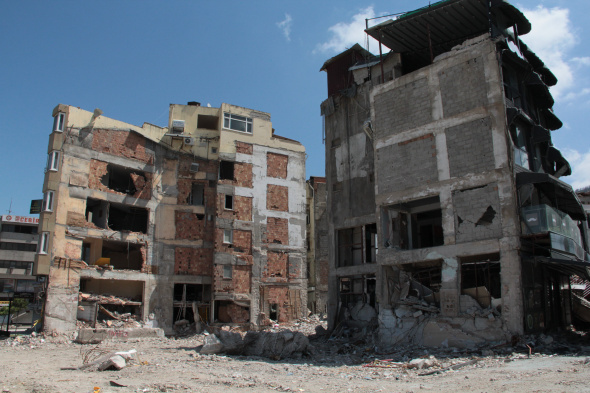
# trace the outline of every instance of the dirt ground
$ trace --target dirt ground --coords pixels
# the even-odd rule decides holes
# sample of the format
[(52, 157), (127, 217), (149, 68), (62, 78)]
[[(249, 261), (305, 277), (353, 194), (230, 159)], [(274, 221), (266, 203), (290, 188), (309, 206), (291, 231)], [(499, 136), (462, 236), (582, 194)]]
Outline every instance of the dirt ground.
[[(194, 335), (182, 338), (149, 339), (105, 342), (97, 346), (75, 344), (68, 337), (18, 336), (0, 342), (0, 387), (3, 392), (18, 393), (22, 392), (99, 393), (122, 392), (415, 392), (422, 391), (451, 392), (590, 392), (590, 341), (582, 334), (560, 336), (522, 337), (519, 342), (474, 350), (436, 349), (398, 347), (386, 353), (380, 353), (378, 348), (361, 342), (351, 343), (344, 339), (329, 338), (325, 336), (311, 337), (310, 342), (314, 349), (313, 355), (297, 359), (271, 360), (263, 358), (240, 356), (202, 355), (197, 352), (203, 342), (205, 335)], [(133, 363), (118, 371), (82, 371), (75, 369), (83, 364), (83, 357), (111, 351), (127, 351), (135, 348), (139, 352)]]

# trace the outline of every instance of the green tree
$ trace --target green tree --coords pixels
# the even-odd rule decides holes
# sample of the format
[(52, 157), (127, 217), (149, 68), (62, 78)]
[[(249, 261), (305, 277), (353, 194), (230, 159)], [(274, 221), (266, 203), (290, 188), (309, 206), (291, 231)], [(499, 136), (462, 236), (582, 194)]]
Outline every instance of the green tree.
[[(16, 298), (12, 300), (12, 305), (11, 303), (10, 310), (11, 314), (13, 314), (18, 313), (18, 312), (27, 308), (30, 302), (26, 299), (20, 298)], [(5, 306), (0, 308), (0, 315), (8, 315), (9, 307), (10, 306)]]

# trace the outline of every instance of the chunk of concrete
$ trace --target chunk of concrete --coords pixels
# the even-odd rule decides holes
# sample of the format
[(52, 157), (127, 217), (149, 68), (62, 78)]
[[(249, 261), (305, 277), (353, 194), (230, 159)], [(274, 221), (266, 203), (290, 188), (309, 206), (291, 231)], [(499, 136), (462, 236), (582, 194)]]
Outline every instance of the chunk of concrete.
[(107, 360), (98, 366), (98, 370), (100, 371), (109, 370), (120, 370), (126, 366), (126, 361), (124, 357), (120, 355), (113, 355)]
[(223, 348), (223, 345), (221, 341), (216, 335), (212, 334), (205, 337), (205, 341), (203, 346), (200, 351), (201, 354), (216, 354), (222, 352)]

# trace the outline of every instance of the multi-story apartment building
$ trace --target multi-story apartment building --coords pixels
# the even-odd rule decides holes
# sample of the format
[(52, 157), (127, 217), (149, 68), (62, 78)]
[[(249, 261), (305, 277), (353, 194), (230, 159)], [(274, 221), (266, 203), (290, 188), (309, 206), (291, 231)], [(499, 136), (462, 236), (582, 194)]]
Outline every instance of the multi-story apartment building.
[(105, 117), (100, 110), (88, 112), (75, 107), (60, 104), (53, 110), (54, 124), (49, 141), (47, 170), (43, 188), (44, 200), (41, 216), (39, 253), (36, 260), (36, 274), (49, 275), (45, 320), (46, 330), (72, 331), (78, 318), (90, 321), (108, 317), (112, 312), (131, 313), (138, 319), (172, 333), (176, 321), (265, 324), (270, 319), (284, 321), (302, 316), (307, 302), (307, 287), (305, 257), (305, 149), (299, 142), (275, 135), (268, 113), (225, 104), (213, 109), (191, 101), (186, 105), (170, 105), (169, 127), (158, 127), (147, 123), (140, 127)]
[(0, 299), (3, 307), (8, 307), (10, 302), (15, 298), (25, 298), (31, 306), (29, 312), (24, 314), (14, 322), (23, 323), (32, 323), (37, 315), (31, 311), (40, 311), (33, 306), (38, 304), (44, 288), (44, 283), (40, 281), (33, 274), (33, 267), (38, 237), (37, 232), (39, 219), (35, 217), (8, 214), (0, 216)]
[(379, 57), (357, 45), (327, 61), (321, 69), (327, 71), (328, 97), (321, 106), (325, 122), (329, 228), (330, 278), (329, 314), (331, 327), (351, 319), (357, 325), (374, 317), (383, 343), (409, 341), (432, 346), (470, 346), (486, 341), (503, 340), (509, 336), (571, 324), (569, 279), (574, 273), (586, 279), (589, 268), (586, 239), (586, 214), (571, 187), (558, 178), (571, 174), (570, 166), (551, 142), (551, 133), (563, 125), (552, 111), (553, 99), (548, 89), (557, 79), (519, 37), (529, 32), (532, 26), (520, 11), (505, 1), (444, 0), (368, 28), (365, 32), (379, 41)]

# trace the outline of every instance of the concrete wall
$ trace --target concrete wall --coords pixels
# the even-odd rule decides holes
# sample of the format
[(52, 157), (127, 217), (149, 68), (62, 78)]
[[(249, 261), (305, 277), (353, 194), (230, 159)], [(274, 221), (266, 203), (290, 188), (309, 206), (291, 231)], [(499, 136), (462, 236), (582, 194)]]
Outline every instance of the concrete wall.
[[(376, 160), (377, 206), (387, 206), (433, 196), (439, 197), (445, 245), (436, 248), (402, 251), (390, 249), (380, 249), (378, 260), (381, 265), (395, 265), (438, 260), (442, 261), (443, 280), (440, 297), (441, 313), (449, 317), (460, 316), (460, 270), (459, 257), (495, 252), (501, 255), (503, 294), (502, 321), (510, 332), (522, 333), (522, 303), (519, 278), (520, 262), (518, 256), (518, 221), (505, 120), (502, 81), (494, 44), (483, 37), (436, 60), (433, 64), (373, 89), (371, 95), (375, 133)], [(388, 304), (384, 285), (379, 285), (378, 290), (382, 305)], [(380, 242), (383, 246), (386, 240), (381, 237)], [(383, 211), (378, 207), (377, 215)]]

